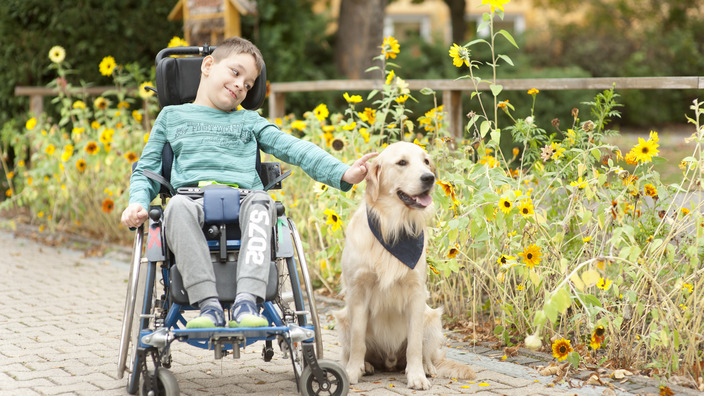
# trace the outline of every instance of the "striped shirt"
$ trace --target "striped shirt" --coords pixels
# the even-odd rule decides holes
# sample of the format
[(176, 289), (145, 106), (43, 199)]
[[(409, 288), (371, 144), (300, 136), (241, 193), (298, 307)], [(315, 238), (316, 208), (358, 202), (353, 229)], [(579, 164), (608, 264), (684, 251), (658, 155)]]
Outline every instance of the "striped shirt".
[(227, 112), (191, 103), (164, 107), (158, 116), (130, 181), (129, 203), (139, 203), (146, 209), (158, 193), (160, 185), (142, 174), (145, 169), (158, 173), (161, 171), (161, 154), (166, 141), (171, 144), (174, 153), (171, 182), (174, 188), (197, 185), (199, 181), (214, 180), (223, 183), (233, 183), (245, 189), (264, 189), (255, 168), (258, 143), (261, 150), (283, 161), (301, 168), (314, 180), (347, 192), (353, 185), (340, 180), (349, 167), (313, 143), (299, 139), (283, 132), (256, 112), (244, 110)]

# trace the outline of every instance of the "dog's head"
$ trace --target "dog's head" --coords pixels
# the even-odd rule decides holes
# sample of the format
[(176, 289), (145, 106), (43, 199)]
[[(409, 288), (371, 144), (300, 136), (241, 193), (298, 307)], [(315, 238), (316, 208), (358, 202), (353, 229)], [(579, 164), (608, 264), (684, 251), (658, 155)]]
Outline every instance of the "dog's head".
[(413, 210), (424, 210), (432, 205), (431, 193), (435, 184), (436, 176), (435, 166), (427, 152), (416, 144), (405, 142), (398, 142), (388, 146), (379, 154), (371, 165), (367, 175), (366, 198), (368, 203), (374, 206), (395, 207), (396, 202), (403, 207)]

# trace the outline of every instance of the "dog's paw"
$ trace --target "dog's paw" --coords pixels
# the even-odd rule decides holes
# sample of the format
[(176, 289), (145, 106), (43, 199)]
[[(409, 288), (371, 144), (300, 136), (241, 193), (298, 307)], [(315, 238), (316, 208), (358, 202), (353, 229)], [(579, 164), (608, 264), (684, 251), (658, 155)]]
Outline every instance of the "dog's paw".
[(351, 384), (355, 384), (359, 382), (359, 378), (366, 373), (366, 365), (363, 361), (362, 364), (355, 364), (349, 361), (346, 367), (346, 371)]
[(364, 375), (373, 375), (375, 372), (374, 366), (370, 363), (369, 362), (365, 362), (365, 366)]
[(412, 389), (425, 390), (430, 389), (431, 385), (430, 381), (426, 378), (425, 373), (421, 370), (411, 370), (407, 372), (407, 377), (408, 387)]
[(438, 372), (435, 366), (432, 362), (426, 362), (428, 363), (424, 363), (424, 371), (426, 375), (427, 376), (432, 377), (436, 377)]

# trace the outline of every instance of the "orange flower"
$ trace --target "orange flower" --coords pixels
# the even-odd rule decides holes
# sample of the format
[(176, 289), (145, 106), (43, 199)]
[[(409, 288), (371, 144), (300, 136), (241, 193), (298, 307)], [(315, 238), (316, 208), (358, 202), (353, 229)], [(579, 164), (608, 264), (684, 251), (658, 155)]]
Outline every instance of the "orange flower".
[(112, 199), (108, 198), (106, 198), (102, 203), (102, 211), (106, 213), (111, 213), (114, 208), (114, 203)]

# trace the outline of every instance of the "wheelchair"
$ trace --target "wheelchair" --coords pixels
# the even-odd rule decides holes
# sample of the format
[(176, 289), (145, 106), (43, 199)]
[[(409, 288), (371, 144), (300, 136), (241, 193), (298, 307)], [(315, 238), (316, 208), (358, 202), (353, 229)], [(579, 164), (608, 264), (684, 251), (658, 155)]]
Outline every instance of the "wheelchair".
[[(259, 328), (227, 328), (186, 329), (185, 311), (198, 309), (189, 304), (175, 258), (168, 248), (163, 230), (163, 205), (150, 205), (148, 220), (136, 230), (134, 240), (121, 333), (118, 367), (118, 378), (122, 379), (127, 372), (127, 392), (131, 394), (154, 395), (179, 395), (178, 381), (169, 370), (172, 362), (171, 348), (175, 341), (213, 351), (215, 360), (229, 355), (240, 359), (240, 348), (262, 341), (262, 358), (267, 363), (275, 354), (273, 342), (277, 342), (284, 358), (290, 359), (299, 392), (304, 395), (346, 395), (349, 389), (349, 381), (343, 367), (337, 362), (323, 359), (321, 329), (301, 240), (293, 220), (286, 216), (283, 204), (276, 202), (278, 215), (272, 238), (272, 258), (266, 300), (258, 306), (271, 325)], [(239, 245), (239, 224), (234, 219), (240, 200), (249, 191), (230, 188), (213, 188), (185, 187), (176, 192), (169, 182), (173, 153), (168, 143), (162, 152), (162, 173), (144, 172), (146, 176), (161, 184), (160, 196), (162, 203), (175, 194), (184, 194), (194, 197), (204, 197), (206, 224), (204, 228), (216, 277), (219, 298), (225, 310), (233, 303), (236, 292), (235, 278)], [(194, 101), (200, 78), (200, 67), (203, 57), (212, 53), (215, 47), (206, 45), (202, 47), (174, 47), (161, 50), (156, 57), (156, 90), (160, 107)], [(281, 189), (281, 182), (290, 172), (281, 175), (281, 165), (276, 162), (262, 162), (258, 155), (256, 167), (266, 189)], [(254, 111), (261, 106), (266, 94), (266, 72), (265, 67), (241, 106)]]

